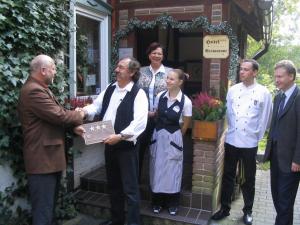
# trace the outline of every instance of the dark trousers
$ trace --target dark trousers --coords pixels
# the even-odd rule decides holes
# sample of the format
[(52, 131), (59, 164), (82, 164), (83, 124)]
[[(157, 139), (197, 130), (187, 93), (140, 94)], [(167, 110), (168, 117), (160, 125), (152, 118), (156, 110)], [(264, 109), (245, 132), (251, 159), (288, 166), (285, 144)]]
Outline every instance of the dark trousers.
[(107, 175), (108, 187), (110, 195), (111, 209), (111, 216), (113, 225), (124, 225), (125, 221), (125, 214), (124, 209), (125, 199), (127, 202), (127, 225), (136, 225), (140, 224), (140, 214), (139, 210), (140, 206), (140, 201), (138, 181), (138, 145), (131, 144), (124, 148), (118, 145), (118, 147), (106, 145), (105, 149), (106, 171)]
[(147, 126), (145, 130), (139, 137), (140, 146), (139, 149), (139, 181), (141, 181), (142, 172), (144, 160), (145, 153), (149, 146), (152, 136), (155, 127), (155, 123), (154, 119), (150, 118), (149, 117), (147, 124)]
[(271, 167), (271, 189), (274, 206), (276, 210), (277, 214), (275, 222), (275, 225), (293, 225), (293, 216), (294, 204), (297, 193), (299, 183), (300, 179), (300, 173), (291, 172), (287, 173), (281, 171), (278, 164), (277, 151), (276, 145), (274, 145), (272, 150)]
[(243, 213), (252, 213), (252, 209), (254, 201), (255, 189), (256, 162), (257, 147), (251, 148), (237, 148), (225, 142), (225, 144), (224, 172), (222, 182), (221, 205), (223, 209), (230, 211), (231, 206), (232, 195), (234, 191), (234, 187), (237, 167), (238, 161), (241, 160), (243, 165), (244, 173), (244, 181), (241, 185), (242, 195), (243, 193), (244, 204)]
[(55, 224), (54, 218), (54, 212), (59, 189), (61, 176), (61, 171), (56, 173), (44, 174), (28, 174), (28, 180), (30, 199), (32, 207), (32, 214), (33, 220), (32, 225), (51, 225)]
[(156, 193), (152, 192), (152, 205), (155, 206), (170, 207), (178, 207), (179, 205), (180, 195), (179, 191), (178, 193), (170, 193), (172, 194), (166, 193)]

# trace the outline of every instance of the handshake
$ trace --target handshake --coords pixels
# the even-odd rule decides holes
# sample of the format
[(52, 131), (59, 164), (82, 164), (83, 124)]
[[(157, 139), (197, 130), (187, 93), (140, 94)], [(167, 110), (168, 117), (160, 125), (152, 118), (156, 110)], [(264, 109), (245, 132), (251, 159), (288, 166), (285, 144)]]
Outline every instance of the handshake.
[[(81, 125), (78, 126), (73, 129), (73, 132), (79, 136), (83, 137), (85, 132), (86, 132), (83, 126)], [(87, 115), (87, 111), (82, 108), (77, 107), (75, 110), (77, 112), (79, 112), (82, 118), (85, 119)]]

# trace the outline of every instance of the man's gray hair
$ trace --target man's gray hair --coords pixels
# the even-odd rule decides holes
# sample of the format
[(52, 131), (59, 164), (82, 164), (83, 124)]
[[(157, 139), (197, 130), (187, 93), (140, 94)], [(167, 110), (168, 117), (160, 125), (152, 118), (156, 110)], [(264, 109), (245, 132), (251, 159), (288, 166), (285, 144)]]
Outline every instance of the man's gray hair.
[(140, 67), (141, 67), (139, 62), (133, 57), (126, 57), (122, 59), (128, 59), (130, 60), (128, 66), (129, 71), (134, 73), (134, 75), (132, 77), (132, 81), (136, 83), (139, 79), (140, 75)]

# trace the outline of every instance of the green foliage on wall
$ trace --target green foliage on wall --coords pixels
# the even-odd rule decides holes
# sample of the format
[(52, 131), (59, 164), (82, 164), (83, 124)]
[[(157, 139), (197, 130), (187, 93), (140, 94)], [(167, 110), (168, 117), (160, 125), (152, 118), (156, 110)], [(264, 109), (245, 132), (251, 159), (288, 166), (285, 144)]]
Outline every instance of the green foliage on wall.
[(128, 36), (132, 32), (136, 29), (152, 29), (159, 26), (165, 30), (168, 26), (174, 29), (178, 29), (183, 31), (187, 31), (192, 30), (196, 28), (202, 28), (206, 32), (210, 34), (227, 34), (230, 42), (230, 59), (228, 79), (235, 81), (237, 73), (238, 58), (238, 54), (239, 50), (237, 38), (231, 27), (226, 21), (216, 25), (210, 24), (208, 19), (203, 16), (198, 17), (189, 22), (182, 22), (175, 20), (172, 16), (168, 15), (163, 15), (158, 17), (152, 21), (142, 21), (136, 18), (129, 20), (126, 27), (117, 31), (114, 38), (112, 49), (112, 65), (111, 72), (115, 67), (119, 57), (119, 52), (118, 52), (120, 40)]
[[(68, 27), (69, 15), (67, 1), (63, 0), (41, 0), (37, 1), (27, 0), (1, 0), (0, 5), (0, 103), (0, 165), (9, 164), (17, 181), (15, 184), (8, 188), (6, 192), (0, 192), (0, 224), (10, 225), (15, 224), (21, 225), (20, 221), (16, 220), (16, 216), (22, 218), (21, 214), (28, 215), (18, 207), (17, 213), (12, 214), (9, 206), (12, 205), (16, 196), (26, 196), (26, 180), (23, 163), (22, 154), (22, 139), (20, 125), (18, 119), (16, 107), (21, 86), (27, 79), (29, 72), (29, 63), (34, 56), (41, 53), (46, 54), (52, 57), (59, 58), (63, 49), (67, 48), (68, 34)], [(66, 79), (67, 76), (65, 66), (59, 65), (55, 83), (51, 89), (63, 99), (65, 95), (63, 91), (67, 84)], [(26, 218), (21, 223), (26, 224)]]

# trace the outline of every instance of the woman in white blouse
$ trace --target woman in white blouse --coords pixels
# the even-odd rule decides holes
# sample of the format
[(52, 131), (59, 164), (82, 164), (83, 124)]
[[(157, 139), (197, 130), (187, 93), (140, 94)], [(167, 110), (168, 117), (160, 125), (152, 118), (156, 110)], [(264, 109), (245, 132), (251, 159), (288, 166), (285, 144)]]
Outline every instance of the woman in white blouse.
[(150, 66), (142, 67), (140, 70), (141, 74), (138, 83), (139, 87), (143, 89), (146, 92), (149, 102), (148, 120), (147, 127), (144, 131), (139, 138), (140, 142), (139, 159), (139, 177), (141, 180), (141, 175), (145, 150), (148, 148), (153, 131), (155, 126), (154, 117), (154, 102), (155, 98), (160, 91), (166, 90), (167, 86), (166, 85), (166, 74), (172, 69), (168, 67), (165, 67), (162, 63), (164, 56), (163, 46), (156, 42), (152, 42), (148, 47), (146, 53), (150, 62)]
[(168, 208), (169, 214), (172, 215), (176, 215), (178, 210), (179, 201), (183, 166), (183, 141), (182, 137), (185, 133), (190, 123), (192, 114), (192, 104), (190, 99), (182, 93), (181, 88), (186, 76), (181, 69), (174, 69), (169, 72), (166, 79), (167, 87), (167, 91), (163, 91), (157, 95), (154, 107), (157, 108), (156, 113), (157, 121), (151, 141), (150, 146), (150, 183), (152, 194), (152, 204), (154, 213), (160, 213), (163, 207)]

